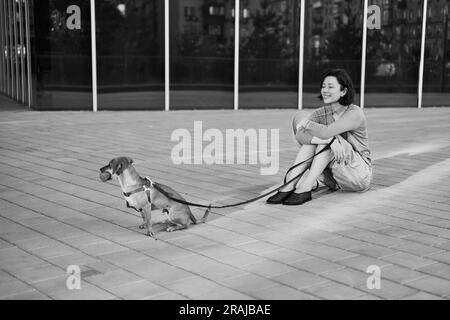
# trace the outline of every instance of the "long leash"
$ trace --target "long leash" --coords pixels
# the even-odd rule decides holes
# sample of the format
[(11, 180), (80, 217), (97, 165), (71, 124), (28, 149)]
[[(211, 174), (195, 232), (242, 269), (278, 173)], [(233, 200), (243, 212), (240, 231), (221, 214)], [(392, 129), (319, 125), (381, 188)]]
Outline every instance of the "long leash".
[(308, 162), (312, 160), (319, 155), (331, 148), (331, 144), (335, 141), (334, 137), (333, 140), (329, 143), (320, 151), (311, 157), (291, 167), (287, 172), (284, 179), (284, 184), (272, 190), (254, 198), (241, 202), (228, 205), (216, 206), (208, 205), (204, 205), (187, 201), (180, 199), (174, 198), (171, 196), (156, 183), (155, 183), (148, 178), (145, 179), (149, 183), (149, 187), (153, 187), (160, 192), (165, 196), (171, 200), (179, 203), (195, 207), (221, 209), (227, 208), (234, 207), (247, 204), (258, 200), (267, 196), (271, 194), (279, 191), (303, 175), (306, 170), (305, 170), (287, 182), (287, 175), (293, 170), (303, 164)]

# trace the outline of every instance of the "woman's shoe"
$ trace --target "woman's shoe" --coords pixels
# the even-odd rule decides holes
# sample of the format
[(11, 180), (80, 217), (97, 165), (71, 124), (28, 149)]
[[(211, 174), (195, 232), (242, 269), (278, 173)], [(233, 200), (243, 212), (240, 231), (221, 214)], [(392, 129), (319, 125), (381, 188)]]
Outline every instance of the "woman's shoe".
[(274, 195), (268, 198), (267, 201), (268, 204), (282, 204), (284, 200), (290, 196), (294, 193), (295, 189), (292, 190), (288, 192), (278, 192)]
[(284, 206), (285, 205), (292, 206), (301, 205), (307, 202), (312, 200), (312, 193), (310, 190), (309, 192), (299, 193), (293, 193), (287, 198), (283, 201)]

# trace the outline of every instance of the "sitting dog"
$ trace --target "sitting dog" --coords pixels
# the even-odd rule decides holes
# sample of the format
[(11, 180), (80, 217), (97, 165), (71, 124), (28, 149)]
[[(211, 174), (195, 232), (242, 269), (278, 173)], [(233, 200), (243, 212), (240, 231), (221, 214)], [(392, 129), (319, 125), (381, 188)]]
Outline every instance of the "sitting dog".
[(157, 189), (161, 189), (172, 198), (179, 200), (185, 201), (183, 197), (170, 187), (158, 183), (157, 185), (147, 178), (141, 178), (133, 166), (133, 159), (126, 157), (119, 157), (113, 159), (105, 166), (100, 169), (100, 178), (102, 182), (106, 182), (115, 178), (118, 180), (121, 187), (127, 203), (127, 207), (132, 208), (140, 212), (143, 219), (143, 224), (138, 228), (142, 229), (147, 228), (147, 236), (155, 237), (152, 227), (151, 212), (155, 209), (162, 209), (170, 226), (165, 231), (170, 232), (188, 228), (191, 222), (195, 224), (205, 222), (210, 211), (208, 208), (200, 221), (196, 220), (188, 205), (180, 203), (170, 199)]

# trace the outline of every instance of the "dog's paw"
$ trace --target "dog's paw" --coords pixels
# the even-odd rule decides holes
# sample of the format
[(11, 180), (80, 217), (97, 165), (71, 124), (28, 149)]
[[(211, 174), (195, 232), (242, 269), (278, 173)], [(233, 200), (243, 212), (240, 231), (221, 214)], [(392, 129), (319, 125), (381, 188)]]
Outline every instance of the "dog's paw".
[(155, 237), (155, 233), (153, 231), (149, 230), (148, 230), (146, 234), (149, 238), (150, 237), (154, 238)]
[(145, 229), (146, 228), (146, 224), (145, 223), (141, 225), (140, 224), (139, 229)]

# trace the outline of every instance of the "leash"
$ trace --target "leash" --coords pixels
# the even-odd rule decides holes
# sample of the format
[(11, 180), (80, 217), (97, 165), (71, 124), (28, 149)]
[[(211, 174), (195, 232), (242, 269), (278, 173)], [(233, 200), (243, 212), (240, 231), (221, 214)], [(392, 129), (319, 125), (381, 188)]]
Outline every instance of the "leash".
[(234, 207), (247, 204), (258, 200), (267, 196), (271, 194), (279, 191), (303, 175), (306, 170), (302, 172), (292, 179), (287, 182), (287, 175), (293, 170), (303, 164), (308, 162), (312, 160), (319, 155), (331, 148), (332, 143), (334, 142), (336, 138), (332, 138), (334, 139), (324, 148), (320, 151), (311, 157), (291, 167), (287, 172), (284, 179), (284, 184), (272, 190), (254, 198), (241, 202), (228, 205), (216, 206), (208, 205), (204, 205), (183, 200), (175, 198), (171, 196), (156, 183), (151, 180), (150, 178), (146, 177), (146, 184), (140, 188), (130, 193), (124, 194), (127, 197), (135, 193), (145, 191), (148, 193), (148, 197), (150, 198), (149, 193), (150, 188), (152, 187), (159, 191), (165, 196), (171, 200), (179, 203), (191, 206), (212, 209), (210, 208), (218, 209), (222, 209), (227, 208)]

